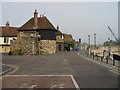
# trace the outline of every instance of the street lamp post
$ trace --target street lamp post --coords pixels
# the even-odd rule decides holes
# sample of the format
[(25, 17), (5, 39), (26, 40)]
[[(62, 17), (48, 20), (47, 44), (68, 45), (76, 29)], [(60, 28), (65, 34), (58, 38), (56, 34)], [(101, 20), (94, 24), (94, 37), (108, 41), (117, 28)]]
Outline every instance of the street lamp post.
[(108, 55), (110, 58), (111, 50), (111, 42), (109, 41), (111, 41), (109, 37), (108, 40), (108, 46), (109, 44), (108, 49)]
[(88, 39), (89, 47), (90, 49), (90, 35), (88, 35)]
[(90, 55), (90, 35), (88, 35), (88, 44), (89, 42), (88, 52)]
[[(95, 52), (96, 44), (96, 34), (94, 34), (94, 54), (95, 56)], [(93, 58), (94, 58), (94, 57), (93, 56)]]
[(94, 47), (96, 47), (96, 34), (94, 34)]

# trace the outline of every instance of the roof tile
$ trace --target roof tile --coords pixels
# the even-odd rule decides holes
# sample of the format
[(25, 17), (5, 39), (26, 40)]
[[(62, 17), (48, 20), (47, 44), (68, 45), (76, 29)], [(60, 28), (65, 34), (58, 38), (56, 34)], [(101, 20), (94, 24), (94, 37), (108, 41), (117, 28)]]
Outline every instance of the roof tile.
[(4, 27), (0, 27), (0, 36), (5, 37), (5, 36), (8, 37), (6, 36), (11, 37), (17, 37), (17, 29), (18, 31), (19, 27), (10, 27), (8, 28)]
[[(38, 25), (37, 29), (47, 29), (56, 30), (54, 26), (52, 24), (47, 18), (48, 17), (43, 16), (45, 17), (38, 17)], [(21, 27), (19, 30), (33, 30), (34, 28), (34, 18), (32, 18), (29, 20), (22, 26)]]

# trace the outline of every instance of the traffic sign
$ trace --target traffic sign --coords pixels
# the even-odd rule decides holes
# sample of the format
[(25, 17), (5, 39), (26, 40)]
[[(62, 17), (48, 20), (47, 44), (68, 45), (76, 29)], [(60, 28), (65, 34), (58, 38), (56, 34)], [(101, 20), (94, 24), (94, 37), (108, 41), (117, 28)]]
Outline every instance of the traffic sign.
[(37, 35), (37, 41), (40, 41), (41, 39), (41, 35)]

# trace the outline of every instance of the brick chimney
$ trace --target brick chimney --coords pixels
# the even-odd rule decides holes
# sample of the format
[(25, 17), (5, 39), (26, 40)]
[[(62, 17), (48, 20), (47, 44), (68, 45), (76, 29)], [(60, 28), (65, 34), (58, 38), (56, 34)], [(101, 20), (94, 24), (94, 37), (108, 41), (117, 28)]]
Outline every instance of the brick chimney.
[(37, 10), (35, 10), (34, 15), (34, 28), (37, 28), (38, 26), (38, 14)]
[(6, 28), (9, 28), (9, 24), (10, 26), (9, 22), (6, 22)]
[(57, 30), (59, 30), (59, 26), (57, 24)]

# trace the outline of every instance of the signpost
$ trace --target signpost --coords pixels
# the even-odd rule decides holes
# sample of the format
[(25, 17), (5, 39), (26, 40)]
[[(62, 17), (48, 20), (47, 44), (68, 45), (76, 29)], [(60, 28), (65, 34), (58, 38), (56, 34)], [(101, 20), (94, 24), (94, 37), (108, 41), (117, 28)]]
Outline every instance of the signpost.
[(37, 41), (40, 41), (41, 39), (41, 35), (37, 35)]
[(41, 51), (40, 47), (40, 43), (39, 43), (41, 39), (41, 36), (38, 32), (37, 39), (38, 44), (37, 42), (38, 48), (38, 53), (39, 55), (41, 53), (40, 49)]

